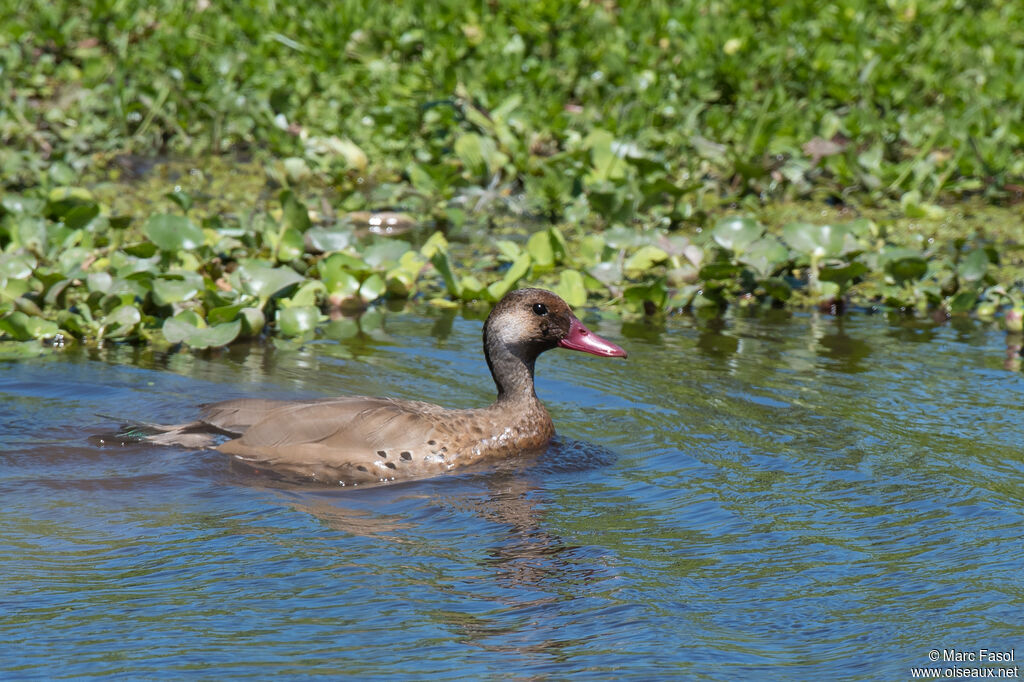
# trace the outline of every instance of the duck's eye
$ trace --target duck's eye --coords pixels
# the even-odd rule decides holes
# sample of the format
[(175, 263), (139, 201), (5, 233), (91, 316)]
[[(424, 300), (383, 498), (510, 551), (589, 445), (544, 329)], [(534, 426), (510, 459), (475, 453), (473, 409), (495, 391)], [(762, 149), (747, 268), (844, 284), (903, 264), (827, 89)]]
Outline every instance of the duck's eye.
[(541, 316), (547, 315), (548, 310), (545, 304), (539, 303), (535, 303), (533, 306), (533, 311), (536, 315)]

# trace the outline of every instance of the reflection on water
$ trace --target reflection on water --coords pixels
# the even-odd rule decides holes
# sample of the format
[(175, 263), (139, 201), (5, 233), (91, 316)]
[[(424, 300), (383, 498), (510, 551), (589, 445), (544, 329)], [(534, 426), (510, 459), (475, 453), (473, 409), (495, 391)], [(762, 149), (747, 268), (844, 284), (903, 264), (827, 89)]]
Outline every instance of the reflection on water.
[(167, 423), (193, 418), (197, 403), (247, 396), (290, 398), (349, 393), (424, 398), (459, 408), (485, 404), (494, 394), (479, 348), (481, 322), (442, 312), (432, 317), (392, 316), (332, 328), (334, 337), (308, 344), (240, 346), (203, 354), (160, 354), (144, 348), (72, 351), (0, 366), (0, 607), (0, 676), (237, 676), (556, 677), (585, 672), (602, 676), (807, 679), (907, 678), (911, 666), (928, 666), (929, 649), (1023, 648), (1021, 527), (1024, 495), (1021, 341), (964, 318), (946, 323), (856, 315), (840, 318), (779, 311), (756, 317), (682, 318), (617, 325), (587, 320), (599, 334), (621, 339), (631, 355), (621, 364), (569, 353), (548, 353), (540, 360), (538, 388), (558, 424), (560, 439), (541, 455), (438, 479), (345, 491), (277, 482), (215, 452), (146, 446), (94, 447), (87, 440), (112, 426), (96, 414)]

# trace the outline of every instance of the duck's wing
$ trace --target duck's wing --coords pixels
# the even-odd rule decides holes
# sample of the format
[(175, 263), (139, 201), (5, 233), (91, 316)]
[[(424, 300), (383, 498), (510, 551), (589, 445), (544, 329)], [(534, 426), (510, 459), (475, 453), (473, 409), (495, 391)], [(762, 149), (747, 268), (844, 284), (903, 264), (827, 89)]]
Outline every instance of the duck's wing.
[(207, 416), (221, 428), (235, 427), (244, 422), (252, 422), (239, 438), (224, 443), (217, 449), (250, 462), (287, 472), (320, 479), (358, 482), (386, 480), (438, 473), (446, 469), (452, 455), (452, 412), (431, 404), (381, 398), (346, 397), (307, 402), (271, 404), (275, 401), (234, 401), (217, 405)]

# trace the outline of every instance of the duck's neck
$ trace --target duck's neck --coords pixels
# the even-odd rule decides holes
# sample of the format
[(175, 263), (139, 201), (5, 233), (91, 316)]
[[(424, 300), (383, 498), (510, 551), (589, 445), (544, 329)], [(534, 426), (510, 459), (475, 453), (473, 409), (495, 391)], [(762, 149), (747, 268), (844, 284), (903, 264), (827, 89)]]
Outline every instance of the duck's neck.
[(486, 359), (498, 392), (496, 405), (525, 402), (538, 402), (534, 385), (534, 368), (538, 350), (514, 338), (503, 338), (502, 330), (492, 330), (489, 323), (484, 330), (484, 346)]
[(523, 353), (502, 344), (495, 344), (487, 355), (488, 364), (498, 392), (496, 404), (503, 404), (538, 401), (535, 391), (534, 376), (535, 354)]

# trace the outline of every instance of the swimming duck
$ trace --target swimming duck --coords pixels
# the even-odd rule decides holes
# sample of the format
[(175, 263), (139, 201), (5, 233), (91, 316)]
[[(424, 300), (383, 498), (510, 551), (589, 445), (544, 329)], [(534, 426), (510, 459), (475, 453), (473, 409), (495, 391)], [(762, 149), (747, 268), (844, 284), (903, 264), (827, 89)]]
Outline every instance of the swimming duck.
[(497, 398), (489, 407), (472, 409), (448, 409), (426, 402), (356, 396), (296, 401), (241, 399), (204, 405), (198, 422), (156, 428), (144, 440), (158, 443), (202, 447), (213, 445), (213, 434), (232, 437), (215, 448), (241, 460), (285, 474), (341, 485), (382, 482), (428, 477), (458, 468), (544, 448), (555, 433), (551, 417), (534, 391), (534, 363), (541, 353), (559, 347), (606, 357), (626, 357), (627, 351), (591, 332), (560, 297), (543, 289), (527, 288), (509, 292), (493, 309), (483, 327), (484, 354), (497, 388)]

